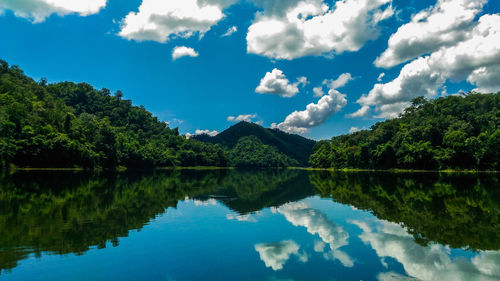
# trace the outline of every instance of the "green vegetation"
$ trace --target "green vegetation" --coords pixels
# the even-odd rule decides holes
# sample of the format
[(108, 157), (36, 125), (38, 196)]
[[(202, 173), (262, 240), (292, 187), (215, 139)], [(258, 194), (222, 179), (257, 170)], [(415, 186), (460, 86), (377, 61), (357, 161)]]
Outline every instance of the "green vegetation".
[(157, 166), (227, 166), (227, 158), (220, 146), (189, 140), (179, 134), (177, 129), (169, 129), (166, 123), (160, 121), (142, 106), (133, 106), (130, 100), (123, 99), (123, 94), (119, 91), (112, 95), (108, 89), (97, 90), (85, 83), (78, 84), (66, 82), (47, 85), (45, 78), (38, 83), (25, 75), (22, 70), (15, 66), (10, 66), (4, 61), (0, 61), (0, 167), (11, 164), (21, 167), (77, 167), (93, 168), (98, 167), (113, 168), (120, 166), (139, 168)]
[(85, 83), (78, 84), (67, 82), (48, 84), (44, 78), (37, 82), (28, 77), (17, 67), (0, 60), (0, 168), (12, 165), (25, 168), (125, 168), (210, 166), (221, 167), (229, 166), (252, 167), (279, 167), (305, 165), (315, 142), (302, 137), (244, 122), (233, 126), (216, 137), (198, 136), (190, 140), (180, 135), (177, 128), (171, 129), (141, 106), (134, 106), (130, 100), (123, 99), (123, 94), (118, 90), (113, 96), (108, 89), (97, 90)]
[[(205, 142), (217, 144), (221, 145), (225, 150), (230, 151), (231, 155), (237, 155), (240, 159), (232, 159), (235, 165), (247, 166), (250, 161), (241, 161), (242, 158), (249, 157), (256, 158), (252, 155), (239, 155), (242, 150), (240, 145), (237, 152), (233, 150), (240, 144), (240, 139), (249, 136), (254, 136), (254, 138), (245, 140), (245, 143), (254, 142), (255, 149), (263, 144), (273, 148), (279, 153), (283, 154), (282, 156), (276, 155), (272, 157), (267, 157), (260, 159), (256, 159), (252, 162), (257, 164), (256, 166), (266, 167), (276, 165), (277, 162), (282, 163), (277, 166), (307, 166), (309, 157), (313, 151), (313, 148), (316, 142), (298, 135), (290, 134), (281, 131), (277, 129), (267, 129), (256, 124), (242, 121), (234, 125), (217, 135), (213, 137), (206, 135), (195, 136), (196, 139)], [(275, 158), (283, 158), (276, 162)], [(262, 150), (262, 147), (257, 150)], [(253, 153), (253, 150), (248, 151)], [(271, 162), (266, 161), (271, 159)]]
[(127, 173), (106, 172), (94, 173), (87, 171), (18, 171), (12, 174), (0, 174), (0, 272), (17, 266), (17, 262), (31, 255), (40, 256), (46, 254), (83, 254), (92, 247), (101, 248), (120, 245), (120, 237), (126, 237), (130, 230), (141, 229), (151, 220), (187, 198), (198, 200), (214, 199), (240, 214), (246, 214), (309, 197), (315, 194), (314, 187), (321, 196), (371, 212), (381, 219), (399, 223), (422, 245), (437, 242), (456, 248), (468, 247), (475, 250), (500, 250), (500, 179), (498, 173), (441, 173), (335, 172), (280, 169), (268, 170), (182, 170), (170, 169), (137, 173), (132, 171)]
[(431, 242), (436, 242), (456, 248), (466, 247), (475, 250), (500, 250), (500, 176), (496, 173), (401, 173), (379, 172), (341, 172), (313, 171), (310, 176), (310, 180), (321, 196), (331, 198), (339, 203), (351, 205), (359, 209), (370, 211), (379, 218), (400, 224), (413, 236), (416, 242), (425, 245)]
[(148, 173), (116, 173), (112, 172), (96, 173), (65, 171), (19, 171), (11, 175), (0, 175), (0, 271), (16, 267), (18, 260), (24, 259), (31, 254), (41, 256), (44, 252), (60, 254), (74, 253), (83, 254), (91, 247), (104, 248), (108, 246), (119, 246), (119, 237), (127, 237), (130, 230), (140, 229), (156, 216), (165, 212), (168, 207), (176, 207), (178, 201), (193, 198), (205, 200), (214, 196), (240, 214), (256, 211), (266, 207), (276, 206), (311, 195), (313, 192), (312, 188), (304, 188), (308, 183), (308, 178), (300, 171), (282, 170), (241, 172), (231, 170), (165, 170)]
[(351, 134), (334, 137), (329, 141), (322, 141), (317, 143), (310, 158), (311, 166), (319, 168), (334, 168), (389, 169), (393, 168), (422, 170), (451, 169), (500, 170), (500, 109), (500, 93), (492, 94), (473, 94), (461, 96), (449, 96), (430, 101), (420, 98), (414, 99), (412, 105), (406, 109), (400, 117), (375, 124), (370, 130), (365, 130)]
[(236, 167), (277, 167), (298, 166), (299, 162), (282, 153), (279, 153), (276, 148), (262, 143), (256, 136), (253, 135), (240, 138), (230, 153), (231, 164)]
[(142, 106), (135, 106), (118, 91), (113, 95), (106, 89), (97, 90), (85, 83), (76, 84), (69, 82), (49, 84), (43, 78), (38, 83), (28, 77), (17, 67), (0, 60), (0, 169), (12, 165), (25, 168), (109, 168), (113, 169), (181, 166), (248, 167), (274, 167), (307, 166), (308, 160), (313, 168), (397, 169), (433, 170), (437, 169), (500, 170), (500, 110), (500, 94), (469, 94), (462, 96), (450, 96), (430, 101), (420, 98), (415, 99), (400, 117), (375, 124), (371, 129), (335, 137), (328, 141), (315, 141), (275, 129), (267, 129), (253, 123), (239, 122), (216, 136), (200, 135), (190, 139), (180, 135), (177, 128), (172, 129), (155, 117)]

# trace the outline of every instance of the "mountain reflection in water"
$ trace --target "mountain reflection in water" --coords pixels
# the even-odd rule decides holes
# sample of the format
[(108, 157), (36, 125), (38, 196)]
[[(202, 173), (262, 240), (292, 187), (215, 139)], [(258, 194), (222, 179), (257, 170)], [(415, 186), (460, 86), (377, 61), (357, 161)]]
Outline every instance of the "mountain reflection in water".
[[(113, 256), (111, 248), (140, 249), (143, 258), (157, 255), (157, 249), (148, 247), (138, 231), (145, 231), (165, 242), (170, 251), (181, 245), (191, 245), (194, 251), (163, 252), (168, 260), (179, 254), (171, 263), (172, 268), (156, 269), (164, 277), (158, 278), (141, 273), (145, 279), (206, 280), (259, 279), (330, 280), (336, 276), (341, 280), (482, 280), (500, 280), (500, 195), (499, 176), (494, 174), (386, 173), (312, 172), (285, 169), (269, 171), (258, 170), (252, 171), (225, 170), (209, 171), (185, 170), (160, 171), (148, 173), (93, 173), (60, 171), (20, 172), (0, 177), (0, 275), (7, 280), (18, 280), (35, 273), (36, 268), (24, 266), (24, 260), (44, 264), (51, 255), (64, 256), (93, 263), (93, 252)], [(51, 267), (67, 278), (81, 279), (64, 271), (71, 271), (61, 261)], [(198, 260), (211, 270), (199, 267), (188, 272), (178, 270)], [(218, 256), (231, 255), (233, 259), (200, 261), (209, 252)], [(129, 274), (117, 279), (137, 280)], [(235, 265), (231, 274), (224, 268)]]

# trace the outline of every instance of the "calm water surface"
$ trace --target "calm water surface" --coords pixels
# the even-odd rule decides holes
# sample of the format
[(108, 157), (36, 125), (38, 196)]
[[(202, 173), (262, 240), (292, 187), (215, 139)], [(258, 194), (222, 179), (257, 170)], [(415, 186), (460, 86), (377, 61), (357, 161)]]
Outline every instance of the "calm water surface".
[(292, 170), (273, 171), (166, 171), (151, 173), (90, 174), (79, 172), (22, 172), (0, 177), (0, 280), (289, 280), (500, 280), (500, 177), (495, 174), (437, 174), (311, 172)]

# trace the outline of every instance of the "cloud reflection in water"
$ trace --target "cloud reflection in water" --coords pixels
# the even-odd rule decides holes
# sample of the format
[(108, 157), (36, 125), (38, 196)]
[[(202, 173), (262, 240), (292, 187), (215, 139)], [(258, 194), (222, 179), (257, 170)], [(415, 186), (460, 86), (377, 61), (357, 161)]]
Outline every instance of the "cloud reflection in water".
[[(411, 235), (407, 233), (406, 229), (398, 224), (385, 221), (375, 221), (371, 223), (356, 221), (351, 222), (359, 227), (364, 231), (358, 236), (362, 241), (372, 247), (380, 258), (391, 257), (401, 263), (408, 274), (421, 280), (430, 281), (450, 280), (459, 281), (487, 281), (500, 280), (500, 252), (496, 251), (482, 251), (470, 259), (463, 257), (451, 257), (451, 252), (449, 247), (444, 246), (437, 244), (430, 244), (427, 248), (416, 243)], [(390, 272), (385, 272), (378, 275), (379, 281), (394, 280), (416, 280), (411, 278)]]

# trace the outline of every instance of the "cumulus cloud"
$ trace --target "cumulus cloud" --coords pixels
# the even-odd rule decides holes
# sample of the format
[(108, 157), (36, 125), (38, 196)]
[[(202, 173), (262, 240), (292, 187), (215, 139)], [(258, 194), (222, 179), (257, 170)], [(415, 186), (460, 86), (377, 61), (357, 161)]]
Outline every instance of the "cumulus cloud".
[(193, 200), (195, 206), (216, 206), (217, 204), (217, 200), (213, 198), (210, 198), (206, 200), (196, 200), (198, 199)]
[[(441, 280), (453, 280), (462, 281), (470, 280), (485, 281), (500, 280), (500, 252), (496, 251), (486, 251), (477, 253), (471, 258), (458, 257), (452, 258), (448, 247), (442, 246), (438, 244), (432, 244), (426, 247), (421, 246), (415, 242), (412, 236), (407, 233), (406, 229), (397, 224), (384, 221), (376, 221), (372, 227), (368, 226), (363, 222), (352, 221), (364, 231), (358, 236), (362, 241), (372, 247), (380, 258), (391, 257), (401, 263), (407, 274), (420, 280), (436, 281)], [(378, 276), (380, 280), (413, 280), (413, 279), (396, 274), (385, 273)]]
[(378, 83), (379, 81), (380, 83), (385, 75), (385, 73), (380, 73), (377, 79)]
[(323, 87), (325, 86), (330, 89), (337, 89), (343, 87), (350, 81), (354, 79), (350, 73), (343, 73), (336, 79), (325, 79), (320, 86), (313, 88), (314, 95), (317, 97), (324, 95)]
[(418, 279), (411, 277), (406, 276), (393, 272), (382, 272), (377, 275), (377, 279), (380, 281), (419, 281)]
[(81, 16), (85, 16), (98, 13), (101, 9), (105, 7), (107, 0), (75, 0), (71, 1), (63, 0), (13, 0), (0, 1), (0, 16), (4, 10), (12, 10), (17, 17), (25, 18), (35, 23), (39, 23), (44, 21), (48, 17), (53, 14), (56, 14), (60, 16), (71, 14), (77, 14)]
[(198, 129), (195, 131), (195, 135), (203, 135), (216, 136), (219, 132), (215, 130), (209, 131), (211, 130), (202, 130)]
[(293, 59), (306, 56), (311, 56), (339, 54), (348, 51), (357, 51), (368, 41), (378, 38), (380, 32), (378, 23), (392, 16), (393, 11), (390, 0), (348, 0), (336, 1), (331, 7), (321, 0), (263, 1), (255, 0), (258, 5), (263, 5), (263, 12), (257, 14), (255, 20), (249, 28), (247, 35), (247, 52), (277, 59)]
[(269, 267), (276, 271), (283, 269), (283, 265), (289, 260), (292, 255), (295, 255), (299, 261), (304, 262), (308, 262), (308, 256), (305, 252), (299, 253), (300, 246), (296, 242), (292, 240), (285, 240), (280, 242), (268, 243), (263, 243), (254, 245), (255, 250), (259, 253), (261, 260), (265, 263), (266, 267)]
[(388, 68), (425, 54), (435, 51), (444, 46), (451, 46), (468, 38), (469, 33), (465, 32), (473, 27), (473, 21), (477, 15), (482, 9), (487, 0), (438, 0), (435, 6), (420, 12), (413, 16), (410, 22), (399, 27), (396, 33), (392, 34), (389, 40), (387, 49), (374, 63), (379, 67)]
[(466, 80), (477, 87), (475, 91), (484, 92), (495, 92), (500, 90), (500, 45), (496, 42), (500, 42), (500, 14), (482, 16), (478, 21), (477, 25), (468, 32), (467, 40), (461, 41), (452, 46), (443, 47), (428, 56), (418, 58), (407, 64), (402, 69), (398, 77), (387, 83), (376, 83), (368, 95), (364, 95), (357, 101), (363, 108), (351, 115), (352, 117), (368, 116), (372, 107), (379, 113), (378, 117), (394, 117), (406, 107), (412, 99), (419, 96), (434, 97), (440, 92), (444, 90), (443, 84), (447, 81), (461, 81)]
[(323, 90), (323, 86), (321, 85), (322, 86), (315, 87), (313, 88), (313, 92), (315, 97), (320, 97), (324, 95), (325, 94)]
[(322, 241), (317, 240), (314, 242), (314, 246), (313, 248), (315, 252), (320, 252), (318, 253), (324, 252), (324, 251), (326, 244)]
[(349, 81), (353, 80), (353, 78), (350, 73), (342, 73), (337, 79), (333, 80), (327, 80), (323, 81), (323, 84), (327, 85), (330, 89), (337, 89), (342, 87), (346, 85)]
[(349, 133), (354, 133), (360, 131), (360, 128), (358, 127), (354, 127), (356, 126), (352, 127), (349, 129)]
[(241, 121), (258, 123), (259, 124), (263, 122), (259, 121), (255, 121), (254, 119), (258, 118), (258, 116), (255, 112), (254, 114), (244, 114), (236, 116), (229, 116), (227, 117), (227, 121), (232, 122), (239, 122)]
[(167, 1), (155, 0), (143, 0), (137, 12), (131, 12), (123, 19), (121, 31), (118, 33), (122, 37), (130, 40), (143, 41), (150, 40), (164, 43), (172, 37), (182, 37), (187, 38), (197, 34), (201, 36), (208, 31), (214, 25), (224, 18), (223, 10), (237, 1), (235, 0), (171, 0)]
[(249, 214), (241, 215), (227, 214), (226, 217), (229, 220), (234, 220), (242, 222), (257, 222), (257, 219), (253, 216)]
[(295, 83), (292, 83), (287, 79), (282, 70), (275, 68), (271, 72), (267, 72), (261, 80), (259, 85), (255, 91), (261, 94), (269, 94), (278, 95), (284, 97), (292, 97), (296, 95), (299, 91), (299, 86), (303, 86), (308, 83), (306, 77), (299, 77)]
[(301, 111), (295, 111), (288, 115), (283, 122), (278, 124), (274, 123), (270, 126), (273, 128), (277, 128), (285, 132), (302, 134), (307, 132), (311, 128), (319, 125), (325, 122), (330, 116), (339, 111), (347, 104), (346, 96), (334, 89), (330, 89), (327, 95), (322, 96), (317, 103), (311, 103), (307, 105), (305, 110)]
[[(317, 235), (321, 238), (322, 242), (329, 245), (330, 251), (328, 252), (324, 251), (324, 258), (332, 260), (339, 260), (345, 267), (352, 267), (355, 263), (348, 254), (340, 250), (341, 247), (348, 245), (349, 234), (329, 219), (325, 214), (318, 210), (308, 207), (306, 203), (302, 202), (297, 202), (293, 203), (287, 203), (274, 210), (285, 216), (286, 219), (295, 226), (300, 226), (305, 227), (310, 234)], [(317, 253), (325, 247), (319, 243), (315, 243), (314, 249)]]
[(228, 29), (221, 37), (226, 37), (230, 36), (238, 31), (237, 26), (233, 26), (229, 28)]
[(192, 57), (197, 57), (199, 56), (198, 52), (197, 52), (192, 48), (184, 46), (177, 46), (173, 49), (172, 54), (172, 59), (175, 60), (179, 58), (187, 56)]

